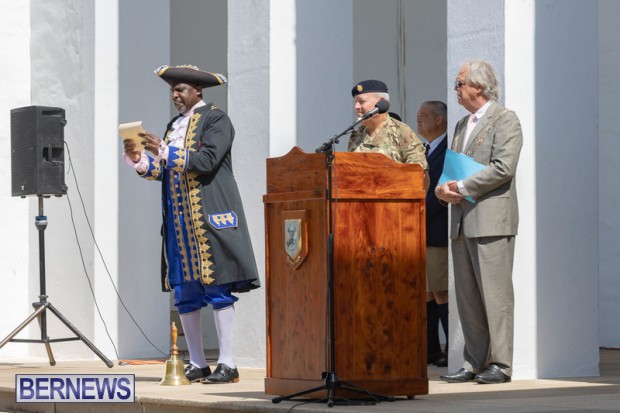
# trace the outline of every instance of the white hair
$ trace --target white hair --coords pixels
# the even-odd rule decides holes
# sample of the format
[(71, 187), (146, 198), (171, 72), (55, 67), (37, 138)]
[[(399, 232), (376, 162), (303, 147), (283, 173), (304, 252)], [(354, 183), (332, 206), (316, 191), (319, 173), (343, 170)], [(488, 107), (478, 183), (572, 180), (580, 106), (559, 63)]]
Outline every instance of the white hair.
[(375, 96), (380, 99), (383, 99), (389, 102), (390, 98), (389, 99), (389, 94), (384, 92), (372, 92), (368, 93), (371, 94)]
[(488, 99), (496, 101), (499, 99), (499, 84), (496, 73), (490, 63), (482, 60), (473, 60), (465, 63), (465, 65), (468, 66), (468, 70), (465, 81), (472, 85), (480, 87), (483, 89), (482, 94)]

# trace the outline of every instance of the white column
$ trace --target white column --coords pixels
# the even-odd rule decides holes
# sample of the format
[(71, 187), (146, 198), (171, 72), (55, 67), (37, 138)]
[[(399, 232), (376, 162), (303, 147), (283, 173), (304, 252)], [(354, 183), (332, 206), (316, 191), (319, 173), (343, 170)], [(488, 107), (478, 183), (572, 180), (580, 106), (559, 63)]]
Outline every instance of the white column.
[[(110, 38), (106, 37), (107, 23), (102, 23), (100, 43), (102, 49), (111, 49), (110, 53), (101, 52), (97, 67), (101, 93), (97, 98), (104, 109), (108, 104), (113, 108), (107, 116), (111, 119), (105, 123), (101, 139), (107, 142), (109, 167), (116, 170), (117, 197), (115, 201), (118, 226), (111, 231), (117, 238), (117, 285), (122, 299), (133, 317), (152, 344), (142, 334), (119, 302), (115, 292), (107, 290), (114, 306), (118, 309), (118, 344), (120, 356), (124, 358), (149, 357), (162, 357), (169, 352), (170, 294), (162, 292), (160, 279), (161, 263), (161, 186), (159, 182), (150, 182), (138, 177), (136, 173), (125, 165), (121, 158), (122, 144), (118, 136), (117, 124), (141, 120), (145, 129), (161, 137), (170, 118), (169, 86), (153, 73), (159, 65), (170, 64), (170, 0), (121, 0), (116, 11), (113, 5), (101, 4), (102, 14), (98, 18), (114, 21)], [(102, 285), (110, 287), (106, 274), (101, 270)], [(100, 198), (96, 207), (106, 208), (105, 198)], [(105, 60), (109, 54), (114, 64)], [(102, 169), (102, 180), (106, 176)], [(106, 86), (114, 89), (108, 92)]]
[(297, 104), (297, 70), (296, 15), (296, 2), (288, 0), (270, 0), (270, 22), (269, 71), (269, 118), (270, 124), (269, 143), (270, 147), (269, 156), (274, 157), (285, 155), (296, 144)]
[[(94, 252), (94, 284), (98, 303), (107, 327), (107, 332), (96, 310), (93, 315), (95, 327), (96, 343), (99, 349), (112, 359), (117, 359), (109, 335), (119, 350), (119, 305), (117, 295), (112, 284), (119, 285), (118, 247), (119, 227), (119, 169), (118, 106), (119, 96), (118, 45), (119, 37), (118, 32), (119, 24), (118, 1), (111, 2), (95, 2), (94, 7), (94, 107), (94, 125), (92, 141), (92, 148), (95, 155), (93, 159), (94, 183), (93, 193), (94, 201), (94, 213), (91, 219), (98, 246)], [(103, 255), (105, 263), (99, 255), (99, 250)]]
[(233, 159), (235, 175), (241, 194), (263, 288), (239, 295), (240, 301), (235, 305), (236, 311), (234, 354), (236, 365), (243, 367), (264, 367), (266, 358), (264, 268), (265, 259), (264, 226), (262, 197), (265, 192), (265, 159), (270, 155), (270, 145), (269, 140), (270, 128), (269, 95), (270, 91), (269, 48), (270, 3), (258, 0), (228, 1), (228, 114), (233, 120), (236, 133), (233, 149)]
[(505, 39), (506, 45), (504, 83), (504, 99), (506, 106), (516, 112), (521, 122), (524, 140), (518, 167), (517, 189), (519, 197), (520, 226), (515, 249), (515, 271), (512, 276), (516, 299), (515, 310), (515, 334), (513, 367), (515, 378), (537, 378), (537, 313), (542, 307), (536, 298), (537, 254), (539, 246), (536, 233), (536, 209), (537, 191), (532, 190), (536, 185), (536, 115), (538, 108), (536, 104), (535, 41), (535, 19), (534, 0), (526, 0), (517, 2), (506, 2), (506, 17)]
[[(598, 238), (599, 209), (598, 151), (598, 24), (597, 1), (569, 0), (532, 1), (535, 39), (534, 60), (535, 96), (510, 96), (511, 100), (521, 106), (535, 106), (534, 136), (527, 137), (535, 154), (536, 179), (534, 187), (520, 186), (520, 205), (535, 205), (535, 217), (524, 217), (520, 228), (535, 228), (537, 250), (536, 259), (536, 296), (521, 294), (517, 307), (524, 309), (537, 302), (536, 321), (537, 377), (589, 376), (598, 374)], [(506, 39), (520, 42), (522, 26), (529, 26), (523, 16), (505, 13), (513, 29)], [(526, 257), (517, 256), (514, 280), (530, 276), (521, 265), (526, 263)], [(507, 49), (515, 63), (523, 57)], [(518, 239), (517, 244), (527, 245), (534, 240)], [(526, 75), (533, 69), (518, 65), (522, 68)], [(520, 77), (514, 81), (522, 82)]]

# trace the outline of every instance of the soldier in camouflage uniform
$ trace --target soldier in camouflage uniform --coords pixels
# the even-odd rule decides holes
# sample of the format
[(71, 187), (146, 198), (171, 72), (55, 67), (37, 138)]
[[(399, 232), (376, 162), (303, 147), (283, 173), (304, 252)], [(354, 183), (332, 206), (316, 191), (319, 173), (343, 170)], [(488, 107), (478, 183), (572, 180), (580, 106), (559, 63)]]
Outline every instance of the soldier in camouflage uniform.
[[(392, 118), (386, 113), (378, 113), (368, 119), (361, 122), (361, 126), (352, 132), (348, 145), (348, 150), (352, 152), (380, 152), (396, 162), (403, 163), (417, 163), (426, 170), (428, 169), (425, 153), (425, 149), (421, 141), (411, 129), (406, 124)], [(367, 112), (373, 109), (378, 101), (382, 99), (389, 100), (386, 83), (376, 80), (367, 80), (357, 83), (352, 90), (352, 95), (355, 100), (355, 111), (357, 116), (361, 117)], [(427, 185), (427, 176), (425, 176), (425, 188)]]

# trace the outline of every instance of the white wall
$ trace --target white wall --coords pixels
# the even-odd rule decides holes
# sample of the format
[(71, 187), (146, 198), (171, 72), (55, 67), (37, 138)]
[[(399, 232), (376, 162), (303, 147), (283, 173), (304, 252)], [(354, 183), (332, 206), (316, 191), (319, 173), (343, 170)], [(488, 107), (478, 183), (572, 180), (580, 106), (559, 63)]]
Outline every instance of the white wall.
[[(336, 2), (329, 0), (306, 1), (298, 0), (296, 4), (296, 77), (297, 81), (296, 90), (297, 97), (295, 106), (297, 123), (296, 133), (297, 145), (306, 151), (312, 152), (324, 142), (348, 127), (353, 121), (353, 103), (350, 92), (355, 82), (352, 77), (353, 69), (353, 4), (352, 0), (344, 0)], [(339, 150), (346, 150), (347, 136), (340, 140)], [(288, 116), (286, 112), (272, 116)]]
[[(452, 75), (447, 73), (447, 30), (446, 1), (410, 0), (404, 0), (405, 28), (405, 60), (404, 85), (405, 109), (401, 114), (409, 125), (416, 131), (416, 117), (418, 109), (424, 101), (435, 100), (447, 102), (447, 96), (451, 91), (445, 87), (446, 79), (451, 79)], [(449, 131), (450, 136), (453, 131)]]
[(612, 0), (599, 0), (599, 81), (598, 85), (599, 101), (599, 145), (598, 149), (599, 159), (599, 253), (600, 257), (599, 272), (599, 323), (600, 345), (605, 347), (620, 348), (620, 277), (620, 224), (616, 213), (617, 207), (620, 203), (620, 194), (616, 191), (607, 189), (612, 188), (620, 165), (616, 154), (620, 152), (620, 141), (618, 137), (618, 122), (620, 87), (618, 80), (618, 67), (620, 67), (620, 31), (617, 24), (620, 13), (620, 2)]
[[(44, 206), (49, 223), (45, 232), (45, 239), (47, 292), (50, 300), (60, 312), (88, 338), (94, 342), (94, 305), (89, 283), (95, 284), (93, 245), (86, 220), (86, 215), (94, 223), (94, 108), (94, 70), (93, 61), (94, 39), (94, 7), (91, 1), (78, 3), (66, 0), (52, 3), (40, 0), (32, 0), (31, 5), (31, 50), (32, 105), (57, 106), (65, 109), (67, 122), (64, 132), (65, 141), (69, 147), (73, 168), (69, 169), (69, 152), (65, 151), (65, 178), (68, 189), (67, 196), (45, 199)], [(76, 341), (52, 347), (57, 358), (89, 358), (94, 355), (82, 342)], [(31, 283), (30, 294), (36, 291), (38, 254), (35, 228), (31, 227), (30, 261), (31, 265)], [(49, 338), (68, 337), (72, 335), (52, 314), (48, 313)], [(32, 347), (32, 355), (45, 355), (45, 348), (41, 343)], [(36, 198), (32, 196), (29, 200), (32, 216), (36, 207)], [(72, 174), (76, 174), (84, 205), (84, 209)], [(74, 232), (74, 224), (78, 234), (77, 241)], [(30, 330), (38, 330), (35, 323)]]
[[(404, 116), (403, 109), (400, 105), (401, 96), (404, 92), (400, 86), (399, 57), (400, 48), (399, 35), (399, 0), (391, 0), (378, 2), (371, 0), (355, 0), (353, 7), (353, 49), (354, 53), (353, 76), (353, 82), (341, 86), (342, 93), (347, 95), (350, 113), (354, 114), (353, 107), (354, 103), (350, 91), (357, 82), (368, 79), (377, 79), (386, 83), (390, 97), (390, 110)], [(406, 26), (413, 28), (412, 24)]]
[[(5, 287), (0, 289), (0, 295), (4, 316), (0, 318), (0, 339), (3, 339), (34, 311), (30, 304), (37, 300), (39, 292), (37, 283), (30, 289), (31, 268), (30, 263), (30, 238), (37, 235), (33, 234), (35, 212), (29, 208), (30, 201), (24, 199), (11, 197), (11, 144), (10, 109), (31, 105), (30, 50), (30, 2), (0, 2), (0, 16), (10, 16), (0, 27), (0, 60), (7, 63), (5, 73), (0, 79), (0, 86), (3, 92), (0, 96), (0, 160), (0, 202), (3, 212), (0, 216), (0, 226), (6, 236), (0, 237), (0, 279)], [(6, 344), (0, 351), (0, 358), (11, 357), (21, 357), (28, 354), (28, 344)], [(22, 332), (17, 338), (30, 338), (26, 332)], [(38, 271), (37, 263), (31, 271)]]

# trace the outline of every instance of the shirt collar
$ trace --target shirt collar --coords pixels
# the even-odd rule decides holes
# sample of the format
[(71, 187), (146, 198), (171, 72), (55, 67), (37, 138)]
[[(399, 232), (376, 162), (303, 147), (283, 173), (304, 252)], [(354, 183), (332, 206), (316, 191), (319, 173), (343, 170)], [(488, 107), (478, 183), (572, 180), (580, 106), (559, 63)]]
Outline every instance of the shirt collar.
[(489, 100), (479, 109), (474, 113), (475, 117), (475, 122), (476, 122), (482, 118), (488, 109), (492, 102), (493, 101)]
[(195, 104), (190, 110), (185, 113), (181, 114), (182, 117), (187, 117), (193, 115), (193, 114), (196, 109), (206, 105), (206, 103), (202, 100), (201, 100)]
[(446, 137), (446, 133), (443, 134), (431, 142), (429, 142), (429, 155), (437, 148)]

